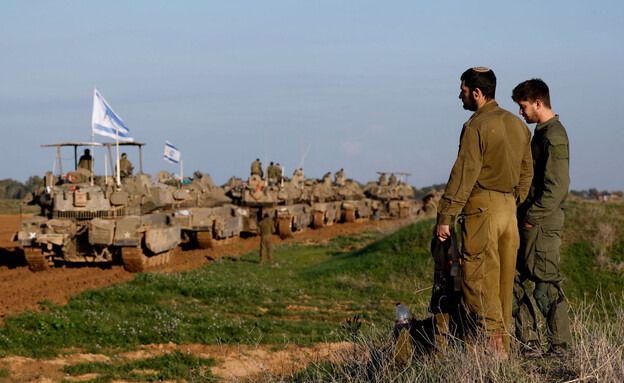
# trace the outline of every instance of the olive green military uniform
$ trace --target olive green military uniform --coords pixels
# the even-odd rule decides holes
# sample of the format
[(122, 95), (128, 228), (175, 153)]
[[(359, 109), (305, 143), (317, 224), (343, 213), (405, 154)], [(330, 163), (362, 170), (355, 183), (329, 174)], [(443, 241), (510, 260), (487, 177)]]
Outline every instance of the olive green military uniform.
[(272, 236), (275, 226), (273, 219), (267, 216), (261, 220), (259, 224), (260, 244), (260, 264), (264, 263), (264, 259), (265, 253), (268, 253), (268, 260), (271, 265), (273, 262), (273, 249)]
[(432, 215), (436, 213), (437, 207), (436, 203), (432, 197), (428, 202), (423, 205), (422, 210), (426, 215)]
[(123, 178), (127, 177), (131, 177), (133, 172), (133, 168), (132, 163), (128, 160), (124, 158), (120, 158), (120, 177)]
[(93, 160), (91, 155), (87, 154), (83, 154), (79, 159), (78, 168), (85, 169), (91, 172), (93, 164)]
[(391, 174), (389, 178), (389, 184), (392, 185), (396, 185), (397, 179), (395, 175), (393, 174)]
[(261, 177), (259, 178), (263, 178), (264, 174), (261, 163), (258, 159), (251, 164), (251, 175), (257, 175)]
[(388, 184), (388, 182), (385, 173), (382, 173), (379, 178), (379, 185), (382, 186), (387, 186)]
[[(521, 245), (518, 253), (517, 268), (514, 290), (514, 317), (516, 321), (516, 336), (522, 343), (538, 342), (537, 323), (534, 309), (525, 290), (524, 282), (528, 279), (535, 283), (534, 296), (538, 308), (546, 319), (548, 340), (553, 345), (569, 345), (571, 341), (570, 327), (566, 301), (560, 286), (562, 278), (559, 268), (559, 249), (564, 220), (563, 207), (570, 181), (569, 174), (569, 142), (566, 132), (557, 115), (549, 120), (536, 126), (531, 145), (533, 158), (534, 176), (528, 197), (518, 210)], [(526, 221), (534, 227), (528, 228), (522, 224)]]
[(275, 182), (277, 181), (278, 175), (277, 168), (272, 164), (271, 163), (267, 169), (267, 180), (269, 180)]
[(517, 250), (519, 246), (516, 213), (516, 200), (522, 201), (527, 195), (533, 173), (530, 146), (530, 131), (518, 117), (500, 108), (496, 102), (490, 102), (477, 110), (464, 125), (461, 135), (459, 153), (450, 175), (445, 192), (439, 203), (437, 223), (441, 225), (451, 225), (454, 217), (461, 212), (463, 217), (462, 234), (462, 264), (463, 276), (462, 285), (468, 311), (492, 339), (501, 337), (504, 348), (509, 350), (509, 338), (505, 335), (511, 323), (513, 282)]

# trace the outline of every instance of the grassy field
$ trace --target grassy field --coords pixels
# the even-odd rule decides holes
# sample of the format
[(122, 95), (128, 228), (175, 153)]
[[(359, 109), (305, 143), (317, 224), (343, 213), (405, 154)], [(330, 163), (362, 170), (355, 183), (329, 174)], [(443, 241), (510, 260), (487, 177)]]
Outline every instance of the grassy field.
[(21, 200), (15, 199), (0, 199), (0, 214), (13, 215), (20, 214), (20, 208), (22, 214), (39, 214), (40, 210), (39, 206), (33, 205), (29, 205), (21, 204)]
[[(38, 311), (5, 318), (0, 333), (0, 356), (12, 355), (45, 358), (76, 351), (112, 355), (144, 345), (172, 342), (176, 344), (266, 344), (280, 348), (287, 344), (309, 346), (319, 342), (355, 341), (354, 355), (341, 363), (313, 364), (304, 372), (286, 379), (294, 381), (367, 381), (373, 378), (383, 381), (435, 381), (472, 378), (476, 380), (507, 381), (560, 381), (577, 379), (589, 374), (599, 381), (623, 377), (622, 346), (624, 335), (623, 283), (624, 259), (624, 206), (593, 203), (568, 203), (562, 251), (562, 267), (565, 291), (570, 301), (575, 341), (573, 355), (566, 360), (532, 363), (518, 356), (504, 364), (464, 350), (453, 356), (471, 364), (470, 376), (447, 360), (433, 358), (415, 359), (407, 368), (397, 369), (389, 357), (395, 302), (402, 301), (417, 319), (427, 317), (433, 266), (429, 251), (433, 220), (423, 221), (392, 233), (369, 231), (313, 245), (288, 244), (277, 248), (274, 266), (259, 265), (256, 252), (238, 258), (219, 259), (210, 266), (193, 271), (170, 274), (140, 274), (132, 281), (82, 293), (61, 307), (46, 301)], [(142, 361), (150, 366), (141, 368), (155, 371), (151, 377), (133, 375), (137, 361), (120, 360), (114, 363), (89, 363), (67, 367), (66, 374), (99, 373), (98, 381), (177, 379), (196, 381), (215, 379), (205, 370), (215, 361), (190, 355), (174, 354)], [(616, 359), (605, 368), (605, 357)], [(487, 367), (486, 375), (475, 366)], [(191, 373), (204, 370), (201, 378)]]

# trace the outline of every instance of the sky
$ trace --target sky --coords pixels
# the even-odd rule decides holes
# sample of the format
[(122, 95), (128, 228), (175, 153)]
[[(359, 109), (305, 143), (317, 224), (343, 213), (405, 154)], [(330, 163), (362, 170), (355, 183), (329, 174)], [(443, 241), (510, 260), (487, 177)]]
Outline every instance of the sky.
[[(59, 169), (54, 148), (41, 148), (42, 144), (90, 141), (93, 91), (96, 86), (127, 126), (134, 141), (143, 142), (143, 171), (153, 175), (162, 170), (180, 173), (180, 167), (163, 161), (164, 144), (167, 139), (180, 149), (185, 177), (197, 170), (209, 174), (219, 186), (233, 176), (247, 178), (252, 160), (279, 162), (289, 176), (302, 165), (307, 176), (316, 178), (344, 167), (346, 176), (364, 183), (378, 178), (377, 171), (409, 173), (408, 183), (418, 188), (446, 182), (456, 157), (461, 127), (472, 113), (464, 110), (458, 97), (461, 73), (472, 66), (492, 67), (498, 79), (496, 98), (501, 107), (519, 113), (510, 97), (513, 87), (526, 79), (541, 78), (550, 86), (552, 106), (569, 133), (571, 156), (571, 189), (624, 190), (624, 135), (621, 100), (624, 89), (624, 2), (563, 0), (510, 2), (506, 1), (371, 1), (367, 0), (265, 1), (14, 1), (0, 0), (0, 149), (3, 155), (0, 177), (25, 181), (28, 177)], [(105, 151), (95, 149), (95, 173), (104, 174)], [(73, 149), (62, 152), (64, 170), (73, 167)], [(139, 170), (138, 150), (128, 149), (128, 157)], [(95, 136), (95, 142), (111, 142), (110, 138)]]

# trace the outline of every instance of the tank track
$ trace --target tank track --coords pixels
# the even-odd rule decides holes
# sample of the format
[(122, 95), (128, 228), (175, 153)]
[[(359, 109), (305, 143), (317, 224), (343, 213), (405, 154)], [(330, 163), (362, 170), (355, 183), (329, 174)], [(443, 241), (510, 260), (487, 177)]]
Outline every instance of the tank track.
[(205, 231), (207, 232), (197, 232), (196, 235), (197, 243), (199, 248), (202, 249), (208, 249), (213, 247), (212, 236), (212, 232)]
[(33, 271), (43, 271), (49, 269), (49, 261), (43, 253), (42, 249), (37, 247), (25, 247), (24, 250), (25, 259), (30, 270)]
[(292, 230), (290, 218), (279, 218), (278, 221), (278, 232), (280, 236), (282, 239), (292, 237)]
[(144, 272), (149, 267), (162, 265), (170, 263), (171, 261), (178, 252), (178, 247), (165, 252), (148, 257), (146, 256), (140, 247), (123, 247), (121, 252), (123, 264), (125, 269), (130, 272)]

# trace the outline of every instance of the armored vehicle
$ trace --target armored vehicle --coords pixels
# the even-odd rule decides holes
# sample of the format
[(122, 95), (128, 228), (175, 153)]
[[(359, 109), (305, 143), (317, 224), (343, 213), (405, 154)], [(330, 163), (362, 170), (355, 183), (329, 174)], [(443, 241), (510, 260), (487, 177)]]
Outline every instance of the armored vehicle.
[[(396, 172), (391, 174), (398, 174), (401, 178), (393, 182), (386, 179), (387, 172), (377, 172), (381, 175), (378, 182), (368, 182), (364, 188), (364, 192), (367, 197), (373, 200), (372, 205), (373, 214), (381, 219), (393, 219), (406, 218), (410, 216), (416, 201), (414, 196), (414, 192), (412, 187), (406, 183), (406, 178), (412, 174)], [(389, 179), (393, 180), (392, 175)]]
[[(110, 157), (112, 144), (90, 143), (62, 143), (41, 146), (58, 148), (60, 177), (48, 172), (45, 177), (45, 185), (33, 195), (31, 202), (39, 204), (42, 208), (41, 214), (24, 220), (18, 233), (18, 242), (24, 249), (27, 263), (32, 270), (44, 270), (55, 262), (90, 263), (122, 261), (126, 269), (133, 272), (143, 271), (146, 266), (165, 264), (176, 254), (176, 248), (180, 240), (181, 228), (172, 213), (157, 210), (168, 201), (173, 188), (151, 182), (149, 176), (142, 173), (142, 160), (138, 176), (124, 178), (122, 182), (106, 175), (94, 176), (91, 169), (79, 168), (77, 157), (75, 161), (76, 168), (74, 172), (63, 173), (61, 149), (65, 147), (73, 147), (76, 158), (78, 147), (107, 148)], [(118, 145), (138, 147), (141, 154), (142, 143), (129, 142)], [(116, 169), (111, 162), (111, 169)]]

